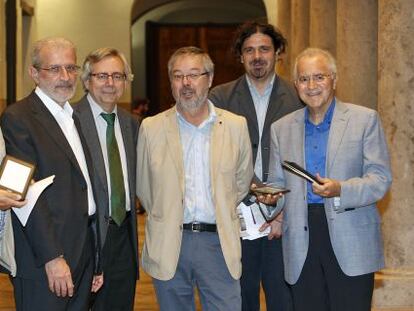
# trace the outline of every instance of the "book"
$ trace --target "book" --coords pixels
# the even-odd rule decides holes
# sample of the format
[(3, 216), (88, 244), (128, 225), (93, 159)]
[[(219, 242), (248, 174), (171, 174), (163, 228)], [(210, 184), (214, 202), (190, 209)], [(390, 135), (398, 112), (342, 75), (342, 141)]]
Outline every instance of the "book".
[(316, 183), (321, 184), (314, 175), (307, 171), (299, 165), (297, 163), (289, 161), (284, 161), (283, 160), (282, 167), (288, 171), (305, 179), (312, 183)]

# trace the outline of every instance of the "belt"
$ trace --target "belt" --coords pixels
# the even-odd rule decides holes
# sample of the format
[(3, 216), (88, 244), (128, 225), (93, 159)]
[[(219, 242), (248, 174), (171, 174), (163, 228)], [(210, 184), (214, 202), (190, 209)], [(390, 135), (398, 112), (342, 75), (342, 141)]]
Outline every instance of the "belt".
[(308, 209), (319, 209), (324, 208), (324, 204), (322, 203), (311, 203), (309, 204), (308, 205)]
[(189, 230), (193, 232), (217, 232), (217, 228), (216, 224), (201, 223), (197, 222), (195, 222), (191, 223), (183, 224), (183, 229), (185, 230)]
[[(113, 217), (105, 217), (109, 224), (113, 224), (117, 225), (115, 221), (111, 218)], [(130, 217), (131, 213), (131, 211), (126, 211), (126, 215), (124, 220), (122, 224), (121, 225), (125, 224), (126, 220)]]

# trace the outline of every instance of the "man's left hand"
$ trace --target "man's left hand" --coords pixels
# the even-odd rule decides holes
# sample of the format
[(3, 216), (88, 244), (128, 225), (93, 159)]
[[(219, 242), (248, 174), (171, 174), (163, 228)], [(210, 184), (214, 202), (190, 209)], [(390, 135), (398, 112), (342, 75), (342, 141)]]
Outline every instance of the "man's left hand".
[(269, 227), (270, 227), (270, 231), (268, 235), (268, 240), (277, 239), (281, 237), (282, 235), (282, 221), (280, 217), (278, 215), (278, 217), (272, 220), (271, 222), (267, 223), (267, 222), (263, 224), (261, 228), (258, 230), (261, 232), (265, 230)]
[(91, 292), (96, 293), (102, 286), (104, 282), (104, 280), (103, 273), (99, 275), (94, 275), (93, 278), (92, 283)]
[(339, 181), (334, 179), (324, 178), (319, 175), (317, 172), (316, 176), (318, 180), (321, 184), (316, 183), (316, 182), (312, 184), (312, 188), (314, 193), (321, 196), (322, 197), (327, 197), (327, 198), (340, 196), (341, 190), (341, 186)]

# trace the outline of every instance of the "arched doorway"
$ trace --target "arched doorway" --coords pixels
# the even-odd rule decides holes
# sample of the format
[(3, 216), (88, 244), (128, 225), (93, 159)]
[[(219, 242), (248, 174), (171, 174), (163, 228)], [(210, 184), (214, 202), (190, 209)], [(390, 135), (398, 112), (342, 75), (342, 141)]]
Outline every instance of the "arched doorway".
[(221, 83), (232, 80), (244, 71), (231, 53), (230, 48), (234, 31), (239, 24), (250, 19), (261, 19), (266, 20), (266, 9), (262, 0), (183, 0), (179, 1), (163, 0), (136, 0), (133, 5), (131, 19), (132, 52), (131, 57), (135, 78), (132, 87), (133, 98), (142, 98), (146, 97), (150, 99), (150, 110), (152, 114), (164, 110), (174, 103), (170, 93), (166, 64), (171, 53), (179, 47), (187, 45), (197, 45), (208, 51), (216, 66), (216, 70), (214, 83)]

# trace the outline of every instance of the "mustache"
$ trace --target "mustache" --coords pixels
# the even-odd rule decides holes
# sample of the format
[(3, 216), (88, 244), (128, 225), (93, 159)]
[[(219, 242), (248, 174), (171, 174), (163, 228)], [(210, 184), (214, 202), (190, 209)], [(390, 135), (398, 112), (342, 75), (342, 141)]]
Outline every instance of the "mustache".
[(62, 81), (58, 83), (55, 86), (55, 88), (73, 88), (74, 86), (74, 84), (68, 81)]
[(266, 65), (267, 63), (264, 59), (258, 58), (260, 59), (255, 59), (250, 62), (251, 65)]
[(185, 92), (195, 92), (195, 91), (192, 87), (186, 86), (184, 86), (180, 91), (181, 94)]

